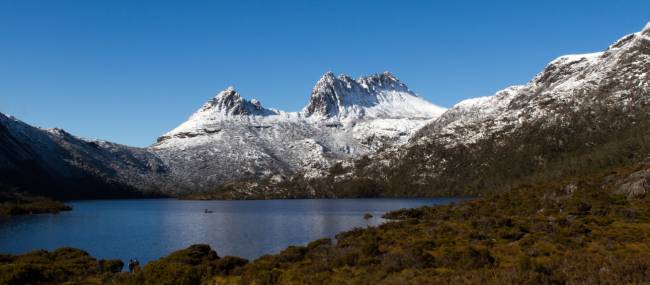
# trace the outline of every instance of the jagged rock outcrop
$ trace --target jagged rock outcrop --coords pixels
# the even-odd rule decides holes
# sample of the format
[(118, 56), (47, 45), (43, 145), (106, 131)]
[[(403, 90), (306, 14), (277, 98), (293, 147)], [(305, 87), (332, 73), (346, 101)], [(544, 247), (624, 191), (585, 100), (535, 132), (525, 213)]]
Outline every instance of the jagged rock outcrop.
[(216, 114), (221, 114), (226, 116), (247, 115), (268, 115), (277, 114), (274, 111), (263, 108), (258, 100), (254, 99), (250, 101), (243, 99), (237, 91), (233, 87), (229, 87), (220, 93), (201, 107), (200, 111), (196, 114), (208, 114), (213, 117), (217, 117)]
[[(429, 103), (419, 98), (394, 76), (388, 72), (361, 78), (354, 80), (345, 75), (341, 75), (337, 78), (332, 72), (327, 72), (316, 84), (313, 88), (309, 103), (303, 110), (305, 116), (318, 116), (328, 118), (335, 117), (395, 116), (404, 111), (410, 112), (410, 116), (419, 116), (429, 118), (431, 113), (431, 107)], [(383, 112), (378, 114), (379, 107)]]
[(650, 190), (650, 169), (644, 169), (633, 173), (618, 183), (615, 192), (621, 194), (625, 195), (629, 198), (633, 198), (647, 194)]

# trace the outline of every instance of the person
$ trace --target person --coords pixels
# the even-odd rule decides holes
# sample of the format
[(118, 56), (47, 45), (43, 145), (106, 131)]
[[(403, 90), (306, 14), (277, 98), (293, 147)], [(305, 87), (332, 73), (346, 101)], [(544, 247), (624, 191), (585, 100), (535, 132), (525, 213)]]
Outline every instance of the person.
[(133, 272), (137, 270), (139, 267), (139, 262), (138, 260), (134, 258), (135, 259), (130, 259), (128, 264), (129, 272)]

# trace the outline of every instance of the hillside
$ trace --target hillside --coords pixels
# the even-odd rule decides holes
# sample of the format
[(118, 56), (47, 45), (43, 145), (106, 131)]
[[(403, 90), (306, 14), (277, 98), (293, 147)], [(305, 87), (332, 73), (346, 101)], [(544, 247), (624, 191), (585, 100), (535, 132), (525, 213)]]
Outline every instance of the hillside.
[(0, 113), (0, 192), (21, 192), (60, 199), (117, 198), (157, 195), (157, 183), (153, 178), (166, 171), (163, 162), (145, 150), (103, 141), (83, 139), (72, 135), (61, 129), (42, 129), (27, 124), (15, 118)]
[(314, 178), (298, 174), (283, 182), (269, 181), (263, 183), (244, 181), (227, 185), (213, 192), (196, 195), (191, 198), (305, 197), (410, 196), (481, 195), (488, 189), (498, 189), (517, 186), (524, 183), (551, 180), (613, 166), (641, 161), (648, 155), (648, 121), (650, 94), (650, 23), (642, 31), (625, 36), (602, 52), (560, 57), (550, 63), (526, 85), (507, 88), (491, 96), (467, 100), (459, 103), (422, 128), (404, 145), (369, 154), (358, 159), (346, 160), (332, 166), (326, 176)]

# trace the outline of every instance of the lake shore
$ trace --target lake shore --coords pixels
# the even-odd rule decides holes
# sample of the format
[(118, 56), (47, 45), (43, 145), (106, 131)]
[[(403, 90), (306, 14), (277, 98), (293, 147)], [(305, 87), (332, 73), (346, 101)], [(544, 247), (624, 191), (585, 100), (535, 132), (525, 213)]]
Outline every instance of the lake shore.
[[(650, 282), (650, 248), (646, 242), (650, 232), (650, 196), (625, 186), (650, 169), (646, 164), (604, 170), (595, 174), (521, 186), (478, 199), (448, 205), (430, 206), (389, 212), (383, 217), (394, 220), (377, 226), (350, 230), (336, 235), (336, 242), (331, 239), (315, 240), (304, 246), (290, 246), (277, 254), (265, 255), (252, 261), (234, 257), (221, 257), (207, 245), (195, 245), (149, 263), (132, 273), (107, 273), (97, 260), (85, 271), (54, 279), (32, 280), (42, 282), (76, 281), (115, 284), (164, 284), (182, 282), (186, 284), (480, 284), (636, 284)], [(0, 264), (0, 274), (8, 284), (17, 279), (6, 279), (22, 272), (35, 253), (21, 256), (4, 256)], [(50, 276), (47, 272), (65, 264), (65, 260), (49, 259), (38, 276)]]
[(38, 197), (14, 193), (10, 194), (0, 195), (0, 216), (10, 216), (36, 214), (57, 214), (63, 211), (71, 211), (72, 207), (63, 202), (43, 197)]
[[(75, 210), (57, 215), (37, 215), (5, 219), (0, 225), (0, 243), (0, 253), (22, 254), (37, 249), (53, 250), (66, 246), (82, 249), (99, 258), (128, 260), (135, 257), (143, 264), (194, 244), (208, 244), (219, 249), (219, 254), (238, 256), (249, 259), (254, 259), (266, 254), (276, 253), (291, 245), (304, 244), (319, 238), (334, 238), (336, 234), (359, 227), (376, 226), (386, 221), (380, 217), (385, 213), (398, 209), (450, 203), (461, 200), (452, 198), (438, 199), (302, 199), (280, 200), (212, 201), (191, 201), (171, 199), (85, 200), (67, 201)], [(371, 218), (365, 219), (364, 214), (371, 214)]]

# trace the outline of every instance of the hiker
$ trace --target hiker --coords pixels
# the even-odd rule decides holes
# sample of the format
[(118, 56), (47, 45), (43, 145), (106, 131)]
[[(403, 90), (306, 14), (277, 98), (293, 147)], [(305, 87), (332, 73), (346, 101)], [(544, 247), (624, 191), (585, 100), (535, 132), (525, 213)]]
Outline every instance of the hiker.
[(129, 272), (134, 272), (135, 270), (139, 268), (139, 261), (136, 259), (130, 259), (128, 264)]

